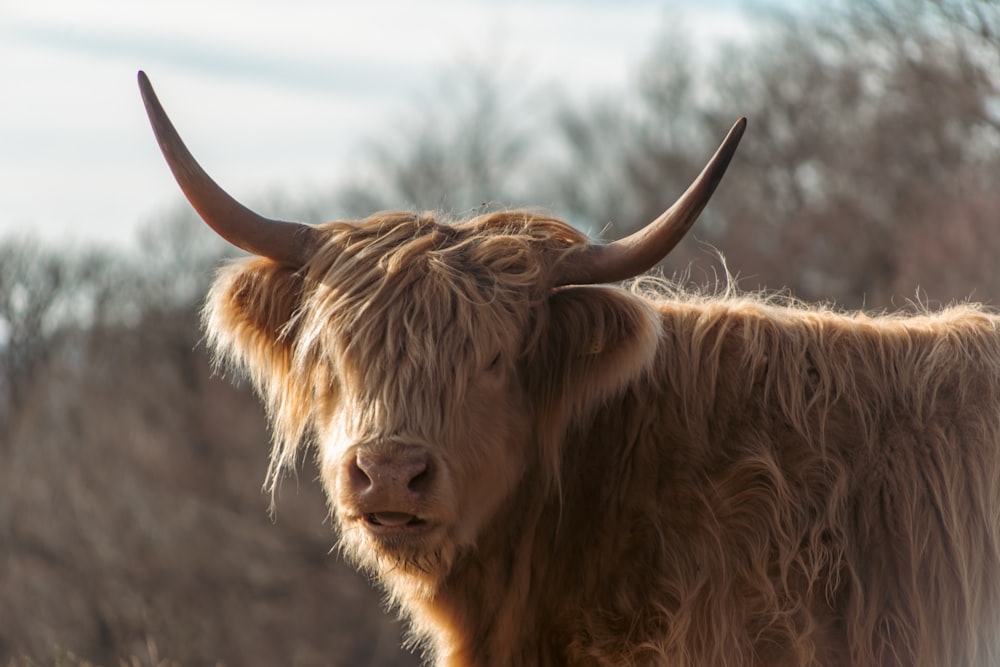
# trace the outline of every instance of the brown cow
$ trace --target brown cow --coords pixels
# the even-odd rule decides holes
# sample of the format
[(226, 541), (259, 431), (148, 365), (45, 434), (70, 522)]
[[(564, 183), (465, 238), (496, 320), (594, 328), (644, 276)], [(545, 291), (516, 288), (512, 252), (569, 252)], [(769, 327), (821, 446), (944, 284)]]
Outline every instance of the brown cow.
[(270, 486), (307, 443), (314, 446), (345, 556), (376, 577), (411, 624), (414, 641), (438, 665), (998, 665), (1000, 656), (1000, 318), (970, 304), (911, 316), (865, 316), (739, 295), (701, 297), (662, 286), (625, 288), (596, 285), (640, 274), (665, 255), (698, 215), (733, 154), (744, 124), (739, 122), (701, 176), (672, 208), (637, 235), (608, 246), (595, 245), (562, 221), (514, 210), (443, 225), (432, 216), (395, 213), (313, 227), (263, 219), (229, 198), (193, 161), (140, 74), (149, 116), (167, 161), (194, 207), (220, 235), (258, 257), (237, 261), (221, 271), (204, 310), (209, 339), (221, 358), (247, 370), (267, 405), (275, 429)]

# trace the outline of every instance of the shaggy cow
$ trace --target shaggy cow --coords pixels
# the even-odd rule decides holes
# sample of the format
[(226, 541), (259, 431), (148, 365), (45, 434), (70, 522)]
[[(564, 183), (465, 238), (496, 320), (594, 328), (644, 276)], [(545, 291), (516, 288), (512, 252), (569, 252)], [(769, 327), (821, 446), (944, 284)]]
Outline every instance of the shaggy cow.
[(308, 442), (314, 445), (345, 557), (375, 576), (410, 622), (414, 639), (438, 665), (998, 665), (1000, 653), (1000, 318), (969, 305), (919, 315), (871, 317), (742, 296), (701, 297), (668, 289), (598, 286), (642, 273), (669, 251), (700, 212), (734, 151), (744, 124), (740, 121), (700, 177), (670, 210), (637, 235), (608, 246), (595, 245), (562, 221), (520, 211), (489, 214), (456, 224), (441, 224), (430, 215), (395, 213), (313, 227), (263, 219), (232, 200), (193, 162), (141, 74), (141, 89), (162, 151), (192, 205), (219, 234), (255, 256), (222, 269), (204, 311), (209, 340), (222, 359), (248, 370), (272, 417), (275, 442), (269, 484)]

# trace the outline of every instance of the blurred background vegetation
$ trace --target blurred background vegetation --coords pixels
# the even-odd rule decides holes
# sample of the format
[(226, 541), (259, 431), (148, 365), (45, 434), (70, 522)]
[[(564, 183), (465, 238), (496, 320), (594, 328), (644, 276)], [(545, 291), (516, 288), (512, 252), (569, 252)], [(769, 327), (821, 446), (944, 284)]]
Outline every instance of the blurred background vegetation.
[[(719, 251), (743, 288), (784, 289), (801, 298), (878, 311), (966, 299), (996, 303), (1000, 295), (1000, 8), (995, 0), (860, 0), (812, 5), (808, 11), (771, 11), (766, 30), (707, 58), (667, 25), (626, 87), (589, 99), (572, 99), (557, 87), (530, 87), (517, 77), (519, 53), (487, 58), (441, 74), (439, 86), (411, 103), (397, 125), (365, 145), (350, 182), (334, 183), (310, 200), (286, 202), (286, 218), (317, 219), (362, 216), (381, 209), (437, 209), (459, 218), (499, 205), (540, 207), (608, 239), (627, 233), (656, 216), (690, 182), (737, 116), (749, 117), (749, 131), (722, 186), (691, 235), (666, 261), (663, 272), (697, 283), (713, 283), (726, 272)], [(198, 310), (215, 267), (231, 252), (183, 207), (167, 213), (145, 232), (138, 254), (89, 249), (55, 251), (28, 237), (0, 239), (0, 665), (370, 665), (415, 665), (417, 658), (400, 649), (400, 624), (382, 610), (378, 593), (330, 552), (334, 539), (311, 462), (282, 486), (273, 521), (262, 489), (268, 448), (266, 422), (247, 385), (214, 374), (198, 328)]]

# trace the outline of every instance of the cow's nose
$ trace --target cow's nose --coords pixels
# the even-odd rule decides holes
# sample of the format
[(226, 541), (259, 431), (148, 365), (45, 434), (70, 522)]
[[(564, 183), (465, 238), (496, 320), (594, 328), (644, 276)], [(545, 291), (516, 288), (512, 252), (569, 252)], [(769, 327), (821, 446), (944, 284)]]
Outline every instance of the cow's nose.
[(392, 496), (407, 495), (424, 495), (429, 488), (433, 475), (432, 467), (429, 455), (423, 449), (413, 448), (409, 450), (385, 452), (359, 448), (350, 464), (350, 482), (355, 493), (368, 495), (387, 494)]

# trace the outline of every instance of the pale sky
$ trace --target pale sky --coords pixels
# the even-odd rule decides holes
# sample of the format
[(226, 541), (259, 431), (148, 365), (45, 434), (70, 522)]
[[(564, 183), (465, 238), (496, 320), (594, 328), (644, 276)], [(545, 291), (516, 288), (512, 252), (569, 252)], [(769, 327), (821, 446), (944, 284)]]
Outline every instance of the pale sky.
[(75, 244), (95, 242), (127, 248), (135, 242), (135, 229), (173, 211), (183, 200), (152, 139), (136, 86), (136, 71), (145, 70), (188, 146), (207, 170), (232, 194), (251, 203), (273, 192), (296, 198), (330, 190), (364, 144), (395, 119), (452, 64), (498, 51), (524, 67), (526, 79), (539, 85), (548, 81), (580, 94), (622, 88), (668, 22), (681, 21), (707, 44), (745, 34), (748, 28), (738, 0), (541, 0), (370, 0), (351, 2), (320, 0), (174, 0), (168, 4), (130, 0), (2, 0), (0, 16), (0, 239), (25, 230), (47, 241)]

